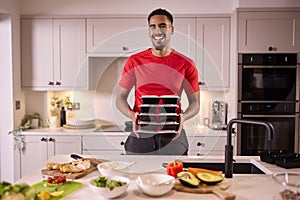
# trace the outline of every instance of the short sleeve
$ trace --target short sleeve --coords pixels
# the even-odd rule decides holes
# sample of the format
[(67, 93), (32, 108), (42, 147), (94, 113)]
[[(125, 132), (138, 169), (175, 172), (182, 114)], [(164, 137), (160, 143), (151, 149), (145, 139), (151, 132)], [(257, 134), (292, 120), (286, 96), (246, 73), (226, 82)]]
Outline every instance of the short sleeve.
[(132, 64), (131, 57), (129, 57), (129, 58), (126, 62), (123, 69), (121, 78), (119, 83), (119, 87), (120, 86), (126, 89), (133, 89), (131, 88), (135, 85), (136, 81), (134, 66)]
[(188, 94), (194, 93), (200, 91), (198, 76), (198, 71), (194, 63), (195, 62), (190, 62), (190, 65), (187, 67), (185, 75), (185, 79), (183, 85), (185, 92)]

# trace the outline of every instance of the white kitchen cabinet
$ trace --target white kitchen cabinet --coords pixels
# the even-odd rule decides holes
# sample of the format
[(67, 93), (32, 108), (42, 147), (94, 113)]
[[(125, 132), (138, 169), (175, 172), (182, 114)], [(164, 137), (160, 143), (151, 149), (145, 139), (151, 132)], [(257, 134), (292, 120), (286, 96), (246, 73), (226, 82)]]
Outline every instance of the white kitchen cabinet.
[(196, 57), (196, 18), (175, 18), (174, 21), (174, 33), (171, 38), (171, 48), (172, 48), (181, 53), (187, 56), (193, 60), (195, 63)]
[(27, 136), (22, 136), (23, 147), (21, 151), (21, 177), (31, 172), (45, 168), (46, 161), (55, 155), (62, 154), (68, 154), (75, 153), (80, 154), (82, 153), (81, 148), (82, 150), (81, 143), (81, 136), (45, 136), (39, 135), (35, 136), (31, 136), (25, 135)]
[(124, 135), (117, 132), (115, 135), (108, 135), (86, 136), (82, 136), (82, 143), (83, 147), (82, 148), (83, 154), (91, 155), (108, 154), (112, 154), (121, 155), (126, 154), (124, 147), (125, 142), (128, 136), (124, 134)]
[[(152, 46), (148, 33), (148, 29), (147, 20), (144, 18), (135, 18), (127, 19), (121, 18), (123, 19), (87, 19), (87, 52), (91, 53), (91, 55), (102, 56), (129, 56), (129, 55), (146, 49)], [(195, 59), (195, 18), (177, 18), (175, 21), (175, 31), (172, 40), (172, 48), (194, 59)]]
[[(227, 142), (227, 138), (226, 135), (222, 135), (212, 134), (214, 135), (200, 136), (188, 136), (189, 148), (188, 156), (189, 155), (194, 156), (220, 156), (224, 156), (225, 154), (225, 146)], [(235, 146), (235, 140), (233, 136), (232, 141), (232, 145)]]
[(225, 17), (221, 18), (197, 18), (197, 33), (196, 37), (197, 43), (197, 53), (196, 62), (199, 72), (199, 81), (206, 84), (200, 87), (203, 89), (214, 90), (225, 90), (229, 88), (230, 60), (230, 19)]
[(78, 89), (87, 89), (87, 69), (84, 63), (85, 59), (85, 19), (41, 19), (35, 18), (33, 19), (21, 19), (21, 58), (22, 88), (29, 88), (35, 90), (55, 90)]
[(87, 19), (87, 52), (92, 53), (100, 53), (99, 56), (104, 56), (108, 55), (119, 56), (128, 55), (133, 52), (137, 52), (145, 49), (151, 46), (150, 40), (148, 39), (147, 26), (147, 21), (143, 18), (121, 18), (117, 19), (103, 18), (99, 18), (95, 19)]
[(288, 11), (290, 12), (268, 11), (239, 11), (238, 14), (238, 51), (241, 53), (252, 53), (261, 52), (259, 53), (278, 52), (282, 53), (285, 52), (300, 52), (300, 12)]

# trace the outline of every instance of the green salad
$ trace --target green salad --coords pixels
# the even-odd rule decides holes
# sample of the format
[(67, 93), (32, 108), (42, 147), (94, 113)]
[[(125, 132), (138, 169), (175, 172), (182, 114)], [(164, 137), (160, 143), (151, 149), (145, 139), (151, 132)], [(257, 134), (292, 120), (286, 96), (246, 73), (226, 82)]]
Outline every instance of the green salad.
[(91, 184), (98, 187), (106, 187), (110, 189), (111, 190), (112, 190), (117, 187), (120, 187), (127, 184), (127, 183), (122, 181), (116, 180), (109, 180), (108, 178), (101, 176), (100, 176), (96, 178), (91, 181)]

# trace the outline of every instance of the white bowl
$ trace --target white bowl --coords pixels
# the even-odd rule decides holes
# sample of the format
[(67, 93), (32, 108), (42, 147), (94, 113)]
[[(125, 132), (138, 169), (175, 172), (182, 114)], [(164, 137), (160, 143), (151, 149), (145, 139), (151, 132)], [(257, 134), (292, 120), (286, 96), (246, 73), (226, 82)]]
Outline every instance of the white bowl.
[[(169, 192), (173, 187), (175, 183), (175, 181), (174, 177), (169, 175), (163, 174), (144, 174), (146, 175), (141, 175), (137, 177), (136, 182), (138, 186), (139, 189), (144, 193), (150, 196), (161, 196)], [(170, 180), (170, 182), (160, 185), (157, 184)]]
[(104, 162), (97, 165), (97, 168), (101, 175), (104, 176), (125, 176), (127, 173), (124, 171), (120, 171), (127, 168), (130, 164), (129, 162), (113, 161), (110, 162)]
[(105, 198), (114, 198), (119, 196), (126, 192), (127, 189), (130, 183), (130, 181), (128, 178), (120, 176), (107, 176), (106, 178), (110, 180), (116, 180), (128, 183), (124, 185), (119, 187), (116, 187), (111, 190), (109, 188), (105, 187), (100, 187), (92, 185), (91, 181), (92, 182), (95, 179), (99, 177), (100, 176), (95, 176), (97, 177), (93, 177), (89, 182), (89, 185), (92, 190), (92, 191), (101, 196)]

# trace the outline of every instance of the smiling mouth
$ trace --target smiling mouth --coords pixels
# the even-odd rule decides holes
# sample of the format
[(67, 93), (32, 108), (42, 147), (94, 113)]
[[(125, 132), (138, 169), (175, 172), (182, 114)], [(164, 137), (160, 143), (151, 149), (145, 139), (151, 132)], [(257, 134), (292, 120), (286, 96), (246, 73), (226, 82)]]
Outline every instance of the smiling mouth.
[(161, 41), (165, 38), (164, 35), (157, 35), (153, 36), (153, 38), (154, 40), (159, 42), (160, 41)]

